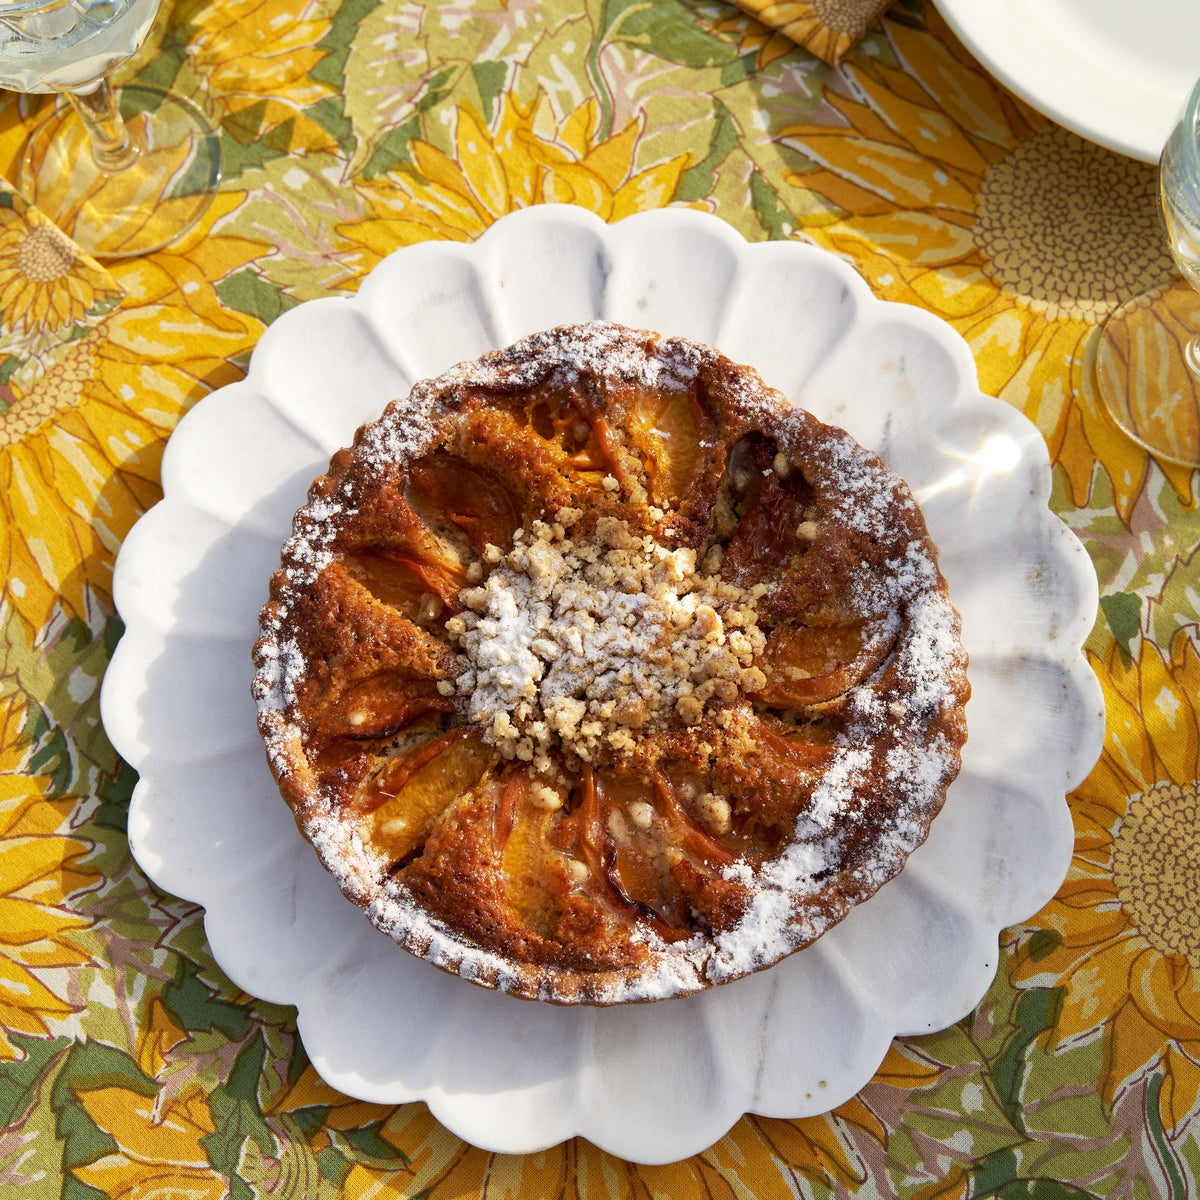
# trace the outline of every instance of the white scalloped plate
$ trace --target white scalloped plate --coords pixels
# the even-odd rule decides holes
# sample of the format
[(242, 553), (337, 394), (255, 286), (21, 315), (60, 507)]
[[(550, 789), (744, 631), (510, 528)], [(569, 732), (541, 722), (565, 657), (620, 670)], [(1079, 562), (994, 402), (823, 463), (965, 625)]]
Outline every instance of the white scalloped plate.
[(975, 57), (1011, 90), (1048, 117), (1099, 145), (1156, 164), (1200, 71), (1196, 50), (1200, 32), (1200, 7), (1195, 0), (1156, 0), (1142, 5), (1120, 0), (934, 0), (945, 19)]
[[(1064, 798), (1096, 762), (1105, 729), (1101, 691), (1079, 650), (1097, 611), (1097, 581), (1079, 542), (1048, 510), (1050, 474), (1043, 438), (1020, 414), (979, 392), (969, 349), (947, 325), (914, 308), (875, 300), (855, 272), (835, 257), (800, 243), (748, 244), (721, 220), (685, 209), (661, 210), (607, 226), (581, 209), (548, 206), (508, 215), (470, 247), (431, 242), (397, 251), (372, 272), (356, 297), (307, 302), (278, 319), (255, 350), (248, 378), (200, 401), (171, 438), (163, 464), (165, 499), (132, 530), (118, 558), (114, 592), (126, 629), (103, 684), (102, 717), (115, 747), (140, 773), (128, 824), (135, 858), (158, 886), (204, 905), (213, 956), (240, 987), (271, 1002), (296, 1004), (305, 1048), (325, 1080), (350, 1095), (383, 1103), (425, 1099), (436, 1116), (469, 1143), (503, 1152), (533, 1152), (579, 1133), (616, 1156), (667, 1163), (707, 1148), (746, 1111), (787, 1118), (821, 1113), (847, 1099), (871, 1078), (893, 1036), (942, 1029), (975, 1007), (997, 969), (999, 929), (1030, 916), (1056, 892), (1070, 858), (1073, 828)], [(693, 997), (611, 1009), (559, 1008), (490, 993), (407, 956), (344, 900), (296, 829), (265, 765), (249, 693), (255, 621), (292, 514), (334, 450), (416, 380), (544, 327), (600, 317), (712, 343), (827, 420), (844, 426), (909, 480), (922, 503), (963, 623), (973, 689), (963, 770), (930, 834), (901, 875), (812, 947), (756, 975)]]

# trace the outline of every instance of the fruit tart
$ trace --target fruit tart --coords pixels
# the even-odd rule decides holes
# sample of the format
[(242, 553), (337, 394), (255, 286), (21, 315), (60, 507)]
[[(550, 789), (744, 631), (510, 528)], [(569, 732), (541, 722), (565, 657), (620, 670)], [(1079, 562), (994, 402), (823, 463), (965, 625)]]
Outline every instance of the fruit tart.
[(682, 339), (596, 322), (539, 333), (419, 384), (338, 452), (296, 516), (261, 616), (253, 690), (269, 765), (299, 826), (347, 897), (409, 952), (482, 985), (552, 1002), (603, 1004), (662, 999), (736, 979), (808, 945), (899, 872), (942, 806), (965, 740), (966, 659), (936, 551), (908, 486), (845, 432), (822, 423), (713, 349)]

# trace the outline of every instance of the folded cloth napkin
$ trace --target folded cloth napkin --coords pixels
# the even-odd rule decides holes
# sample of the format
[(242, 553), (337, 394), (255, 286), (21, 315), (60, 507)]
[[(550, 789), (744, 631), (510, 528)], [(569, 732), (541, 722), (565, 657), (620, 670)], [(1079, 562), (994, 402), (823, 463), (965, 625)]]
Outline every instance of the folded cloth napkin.
[[(892, 0), (732, 0), (738, 8), (764, 25), (809, 50), (830, 64), (836, 65), (891, 5)], [(775, 53), (766, 53), (767, 61), (783, 52), (781, 48)]]

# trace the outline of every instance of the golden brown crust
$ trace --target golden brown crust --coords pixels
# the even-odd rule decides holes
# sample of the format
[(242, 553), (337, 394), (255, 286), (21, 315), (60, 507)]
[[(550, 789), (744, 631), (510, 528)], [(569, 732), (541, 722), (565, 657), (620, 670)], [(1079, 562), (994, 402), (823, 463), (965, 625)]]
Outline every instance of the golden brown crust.
[(299, 825), (348, 896), (408, 950), (482, 984), (563, 1003), (657, 999), (736, 978), (808, 944), (900, 870), (941, 806), (965, 741), (966, 661), (931, 541), (910, 492), (876, 457), (766, 388), (752, 372), (695, 343), (598, 324), (550, 330), (419, 386), (336, 454), (297, 517), (261, 619), (255, 692), (270, 764)]

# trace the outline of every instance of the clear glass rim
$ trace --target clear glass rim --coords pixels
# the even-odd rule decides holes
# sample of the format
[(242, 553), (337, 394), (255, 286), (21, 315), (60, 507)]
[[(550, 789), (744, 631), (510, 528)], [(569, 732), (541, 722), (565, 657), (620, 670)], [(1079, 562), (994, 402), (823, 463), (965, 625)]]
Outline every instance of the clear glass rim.
[(75, 0), (0, 0), (0, 20), (11, 17), (35, 15), (54, 11), (72, 5)]
[(1192, 182), (1194, 187), (1200, 187), (1200, 79), (1194, 85), (1185, 105), (1181, 121), (1183, 136), (1181, 149), (1185, 164), (1184, 177)]

